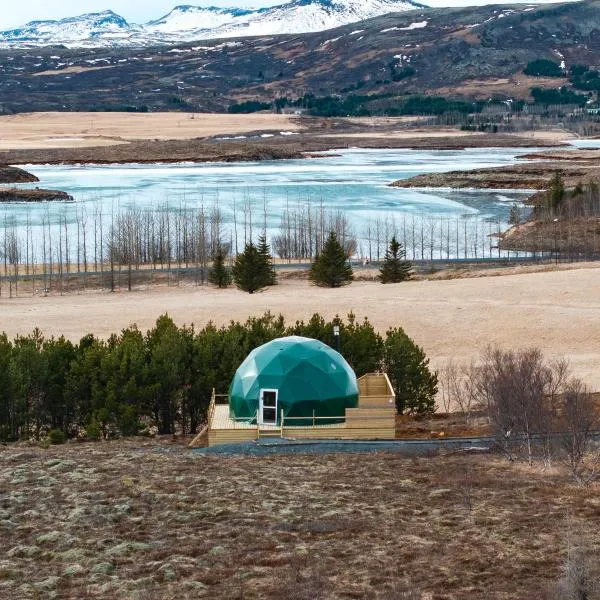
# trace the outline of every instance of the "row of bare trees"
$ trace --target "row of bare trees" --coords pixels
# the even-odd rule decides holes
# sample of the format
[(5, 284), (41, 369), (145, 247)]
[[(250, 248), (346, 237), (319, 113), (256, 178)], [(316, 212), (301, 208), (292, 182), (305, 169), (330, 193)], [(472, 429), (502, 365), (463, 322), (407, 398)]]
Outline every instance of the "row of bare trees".
[(571, 375), (568, 363), (564, 359), (553, 361), (546, 360), (540, 350), (535, 348), (518, 351), (506, 351), (489, 347), (483, 354), (480, 361), (461, 366), (451, 360), (441, 371), (439, 377), (442, 406), (445, 411), (459, 410), (469, 418), (483, 414), (487, 417), (498, 448), (511, 460), (523, 458), (530, 464), (539, 459), (548, 468), (555, 459), (565, 463), (577, 482), (584, 483), (595, 478), (600, 459), (595, 436), (600, 425), (598, 401), (582, 382)]
[(382, 260), (391, 237), (395, 236), (405, 246), (407, 259), (430, 261), (455, 258), (474, 259), (498, 258), (504, 256), (498, 248), (499, 222), (472, 218), (423, 218), (418, 216), (368, 213), (356, 229), (344, 210), (327, 210), (322, 204), (300, 203), (284, 208), (277, 233), (267, 227), (271, 218), (265, 201), (262, 209), (255, 203), (247, 201), (233, 207), (232, 213), (224, 214), (217, 204), (192, 208), (168, 205), (151, 208), (108, 206), (100, 201), (66, 206), (61, 209), (18, 213), (6, 210), (0, 220), (0, 294), (12, 296), (25, 286), (34, 293), (51, 290), (61, 293), (90, 286), (107, 288), (126, 287), (130, 289), (138, 283), (153, 281), (158, 277), (177, 282), (184, 276), (198, 284), (205, 283), (211, 261), (219, 250), (232, 260), (247, 242), (268, 230), (274, 256), (289, 262), (311, 260), (317, 255), (329, 233), (333, 230), (349, 256), (359, 256), (373, 262)]
[(277, 256), (288, 261), (313, 258), (329, 232), (333, 231), (350, 254), (356, 253), (372, 262), (383, 260), (390, 239), (395, 236), (403, 245), (410, 260), (447, 260), (453, 258), (474, 259), (499, 258), (505, 255), (498, 246), (498, 240), (502, 232), (503, 226), (500, 220), (489, 220), (478, 217), (444, 218), (436, 217), (426, 218), (416, 215), (396, 215), (389, 213), (374, 216), (370, 215), (362, 219), (359, 231), (353, 229), (346, 214), (340, 210), (326, 212), (321, 205), (317, 207), (307, 202), (291, 207), (287, 205), (281, 217), (279, 231), (272, 239), (273, 250)]

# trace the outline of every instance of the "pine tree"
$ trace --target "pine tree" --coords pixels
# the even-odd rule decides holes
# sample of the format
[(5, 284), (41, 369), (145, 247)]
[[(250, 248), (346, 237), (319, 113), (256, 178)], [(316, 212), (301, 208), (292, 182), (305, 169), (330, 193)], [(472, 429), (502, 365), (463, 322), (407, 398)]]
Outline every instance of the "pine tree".
[(393, 236), (385, 255), (384, 262), (381, 269), (379, 278), (382, 283), (395, 283), (404, 281), (410, 278), (410, 273), (412, 266), (410, 262), (405, 260), (406, 253), (402, 245), (397, 241), (395, 236)]
[(273, 260), (270, 246), (267, 242), (266, 235), (262, 234), (258, 239), (258, 244), (257, 248), (262, 260), (265, 273), (266, 286), (271, 286), (276, 285), (276, 274), (273, 265)]
[(310, 268), (309, 279), (318, 286), (335, 288), (348, 284), (353, 280), (353, 272), (351, 267), (348, 263), (348, 258), (343, 248), (339, 242), (333, 230), (324, 245), (321, 253), (316, 256), (315, 261)]
[(412, 414), (425, 415), (435, 412), (435, 400), (438, 389), (438, 377), (437, 372), (431, 370), (425, 352), (406, 334), (402, 328), (391, 328), (387, 331), (383, 346), (383, 355), (381, 363), (381, 368), (388, 376), (396, 395), (396, 406), (399, 414)]
[(265, 271), (263, 258), (256, 247), (253, 242), (249, 242), (242, 253), (237, 256), (232, 270), (233, 280), (238, 288), (251, 294), (269, 285), (267, 276)]
[(548, 195), (549, 205), (552, 216), (553, 215), (557, 214), (560, 210), (562, 202), (564, 198), (565, 192), (564, 184), (562, 176), (560, 172), (556, 171), (551, 180)]
[(214, 258), (212, 267), (209, 271), (208, 276), (208, 281), (219, 288), (226, 288), (231, 284), (232, 278), (230, 271), (225, 264), (225, 256), (223, 251), (220, 248)]

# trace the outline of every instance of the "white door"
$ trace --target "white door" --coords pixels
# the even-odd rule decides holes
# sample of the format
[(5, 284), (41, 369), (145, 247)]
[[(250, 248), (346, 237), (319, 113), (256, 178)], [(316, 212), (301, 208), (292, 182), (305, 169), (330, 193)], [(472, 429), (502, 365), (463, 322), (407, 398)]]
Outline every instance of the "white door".
[(260, 408), (259, 412), (260, 424), (268, 424), (277, 425), (277, 410), (278, 390), (268, 389), (261, 389), (260, 394)]

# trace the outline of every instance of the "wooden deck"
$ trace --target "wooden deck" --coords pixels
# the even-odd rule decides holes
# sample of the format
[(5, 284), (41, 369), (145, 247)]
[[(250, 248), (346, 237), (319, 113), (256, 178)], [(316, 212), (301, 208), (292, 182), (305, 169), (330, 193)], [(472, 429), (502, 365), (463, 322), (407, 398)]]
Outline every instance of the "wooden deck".
[[(359, 408), (346, 409), (345, 415), (337, 417), (344, 422), (317, 424), (302, 426), (294, 425), (294, 420), (283, 416), (279, 425), (258, 425), (247, 420), (238, 420), (231, 418), (228, 404), (219, 404), (214, 393), (208, 412), (208, 446), (256, 440), (262, 437), (280, 437), (290, 439), (395, 439), (395, 396), (387, 375), (377, 373), (363, 376), (359, 380)], [(196, 447), (202, 443), (199, 435), (189, 446)]]

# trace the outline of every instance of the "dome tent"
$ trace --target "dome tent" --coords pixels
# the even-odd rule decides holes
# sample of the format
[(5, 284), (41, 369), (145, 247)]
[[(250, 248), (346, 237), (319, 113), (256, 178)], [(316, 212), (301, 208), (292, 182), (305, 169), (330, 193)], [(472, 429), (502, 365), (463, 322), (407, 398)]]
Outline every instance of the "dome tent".
[[(307, 417), (307, 419), (290, 421), (290, 425), (312, 425), (312, 417), (343, 417), (347, 408), (357, 408), (359, 391), (355, 374), (342, 355), (320, 341), (302, 337), (292, 336), (274, 340), (253, 350), (238, 369), (230, 386), (230, 414), (232, 418), (245, 419), (256, 422), (257, 412), (260, 423), (280, 423), (282, 409), (285, 417)], [(319, 420), (317, 424), (323, 424), (332, 421)]]

